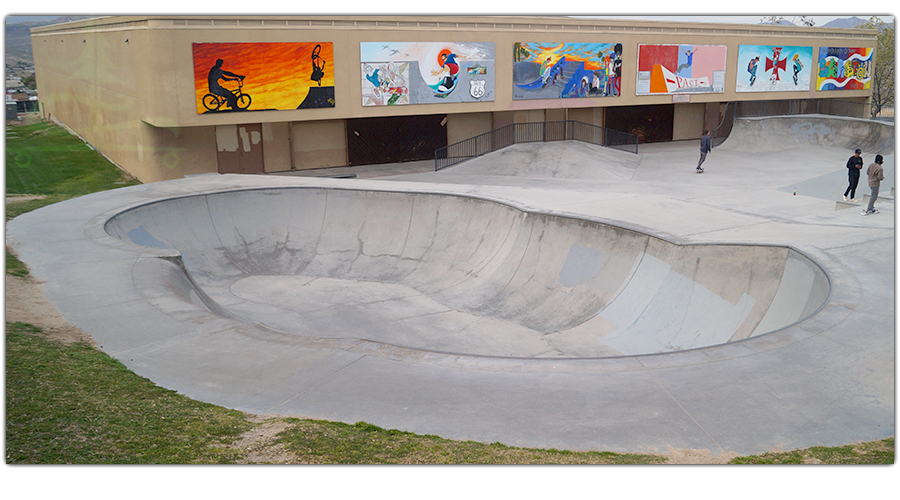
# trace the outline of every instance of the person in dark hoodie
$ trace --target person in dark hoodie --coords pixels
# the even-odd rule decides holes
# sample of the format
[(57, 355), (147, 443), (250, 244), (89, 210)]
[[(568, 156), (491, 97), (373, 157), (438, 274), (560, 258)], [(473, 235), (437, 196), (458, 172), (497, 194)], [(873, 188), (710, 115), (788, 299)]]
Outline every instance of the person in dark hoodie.
[(700, 143), (700, 157), (699, 162), (696, 168), (697, 173), (701, 173), (704, 171), (701, 167), (705, 160), (708, 152), (710, 152), (712, 148), (712, 143), (710, 133), (707, 129), (701, 138)]
[(850, 201), (857, 202), (855, 195), (858, 184), (863, 163), (863, 159), (861, 157), (861, 150), (856, 148), (854, 156), (849, 157), (846, 167), (848, 169), (849, 185), (843, 196), (843, 201), (848, 201), (848, 193), (850, 196)]

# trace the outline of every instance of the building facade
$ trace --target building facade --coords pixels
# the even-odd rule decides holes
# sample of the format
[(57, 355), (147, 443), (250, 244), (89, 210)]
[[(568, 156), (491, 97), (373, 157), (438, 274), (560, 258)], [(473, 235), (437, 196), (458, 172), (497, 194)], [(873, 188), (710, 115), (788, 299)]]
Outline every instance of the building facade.
[(433, 158), (433, 150), (512, 123), (572, 120), (639, 135), (643, 142), (695, 139), (720, 122), (727, 102), (809, 99), (868, 103), (878, 33), (872, 30), (685, 22), (631, 21), (558, 17), (484, 16), (110, 16), (32, 29), (32, 43), (42, 116), (67, 126), (143, 183), (205, 173), (262, 173)]

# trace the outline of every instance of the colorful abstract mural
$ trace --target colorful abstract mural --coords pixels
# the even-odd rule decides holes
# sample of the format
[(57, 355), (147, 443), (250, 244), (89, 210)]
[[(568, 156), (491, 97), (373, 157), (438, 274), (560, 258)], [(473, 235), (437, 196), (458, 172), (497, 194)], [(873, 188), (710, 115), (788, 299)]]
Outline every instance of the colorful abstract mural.
[(818, 67), (816, 90), (860, 90), (869, 89), (874, 65), (872, 61), (873, 48), (819, 47)]
[(621, 92), (622, 56), (623, 47), (621, 43), (546, 43), (518, 42), (514, 44), (513, 100), (585, 97), (596, 97), (619, 96)]
[(736, 85), (736, 92), (810, 91), (811, 75), (813, 71), (812, 64), (812, 47), (740, 45), (738, 52), (738, 63)]
[(331, 42), (303, 42), (295, 43), (192, 43), (197, 114), (235, 111), (258, 110), (280, 110), (334, 107), (333, 46)]
[(638, 45), (638, 74), (636, 88), (636, 95), (691, 93), (724, 93), (727, 47), (718, 45), (713, 46), (697, 45)]
[(360, 42), (362, 106), (371, 106), (490, 101), (494, 101), (494, 43), (386, 42)]

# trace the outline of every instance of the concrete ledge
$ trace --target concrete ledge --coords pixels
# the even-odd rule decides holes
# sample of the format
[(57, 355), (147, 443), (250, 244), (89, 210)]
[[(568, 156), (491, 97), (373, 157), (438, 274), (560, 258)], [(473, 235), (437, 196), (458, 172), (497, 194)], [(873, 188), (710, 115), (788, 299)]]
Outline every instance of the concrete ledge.
[(861, 204), (857, 202), (846, 201), (842, 201), (838, 200), (835, 206), (835, 211), (840, 210), (851, 208), (859, 207)]
[[(876, 203), (884, 201), (885, 202), (889, 202), (893, 203), (895, 201), (894, 200), (893, 196), (889, 196), (891, 197), (879, 195), (877, 199), (876, 198)], [(863, 205), (867, 205), (872, 195), (868, 194), (864, 196), (862, 202)]]

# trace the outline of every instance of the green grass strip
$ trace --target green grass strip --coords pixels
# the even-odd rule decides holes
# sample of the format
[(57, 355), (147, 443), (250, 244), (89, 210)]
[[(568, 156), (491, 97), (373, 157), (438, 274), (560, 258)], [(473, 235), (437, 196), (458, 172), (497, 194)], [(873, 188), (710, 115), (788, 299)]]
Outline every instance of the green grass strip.
[(729, 462), (733, 464), (894, 464), (894, 437), (882, 440), (834, 447), (817, 446), (805, 449), (785, 452), (762, 454), (736, 458)]
[(139, 183), (125, 174), (77, 137), (70, 134), (64, 129), (50, 122), (14, 127), (15, 134), (7, 134), (6, 145), (6, 194), (54, 195), (68, 198)]
[(334, 464), (648, 464), (663, 463), (666, 459), (659, 456), (635, 454), (622, 454), (607, 452), (576, 452), (548, 449), (514, 448), (499, 443), (487, 444), (470, 441), (454, 441), (431, 435), (421, 435), (395, 430), (388, 430), (363, 422), (352, 425), (316, 420), (287, 419), (291, 426), (280, 433), (276, 442), (283, 445), (305, 463)]
[(240, 412), (198, 402), (160, 387), (128, 370), (124, 365), (103, 353), (84, 344), (67, 345), (39, 338), (40, 328), (22, 323), (6, 323), (6, 462), (18, 464), (158, 464), (231, 463), (239, 458), (237, 451), (224, 447), (252, 426)]

